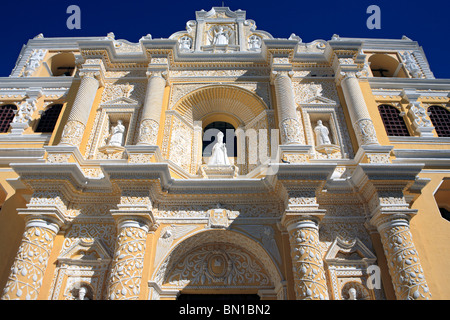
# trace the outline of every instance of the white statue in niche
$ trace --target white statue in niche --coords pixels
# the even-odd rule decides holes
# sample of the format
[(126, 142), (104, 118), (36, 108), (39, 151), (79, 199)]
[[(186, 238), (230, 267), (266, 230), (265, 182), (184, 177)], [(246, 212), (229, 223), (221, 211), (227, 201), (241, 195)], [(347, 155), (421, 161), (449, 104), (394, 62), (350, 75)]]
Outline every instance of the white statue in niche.
[(227, 45), (229, 41), (227, 32), (226, 32), (222, 26), (221, 25), (218, 29), (214, 30), (214, 39), (213, 44), (218, 45)]
[(208, 162), (208, 165), (230, 165), (229, 158), (228, 160), (227, 154), (226, 145), (223, 141), (224, 134), (220, 131), (217, 135), (216, 140), (217, 140), (212, 150), (212, 154)]
[(358, 300), (357, 297), (357, 290), (354, 288), (350, 288), (348, 292), (349, 296), (348, 300)]
[(122, 123), (122, 120), (118, 120), (116, 126), (112, 127), (111, 134), (109, 138), (109, 142), (108, 145), (111, 146), (123, 146), (124, 140), (125, 127)]
[(86, 296), (87, 292), (87, 288), (83, 286), (84, 287), (81, 287), (78, 291), (78, 297), (76, 297), (76, 300), (91, 300), (87, 297)]
[(179, 45), (180, 51), (190, 51), (192, 42), (191, 38), (187, 36), (182, 36), (179, 41)]
[(317, 121), (317, 125), (314, 129), (314, 131), (316, 136), (317, 146), (326, 145), (332, 144), (331, 143), (329, 136), (329, 131), (327, 127), (323, 125), (321, 120), (319, 120)]

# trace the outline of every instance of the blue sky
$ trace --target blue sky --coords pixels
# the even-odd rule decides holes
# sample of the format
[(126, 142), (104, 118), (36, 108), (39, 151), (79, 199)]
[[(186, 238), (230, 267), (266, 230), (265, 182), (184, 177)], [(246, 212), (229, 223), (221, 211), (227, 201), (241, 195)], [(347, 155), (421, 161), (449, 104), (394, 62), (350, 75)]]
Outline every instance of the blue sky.
[[(338, 34), (342, 37), (355, 37), (399, 39), (404, 35), (418, 42), (423, 47), (432, 70), (436, 78), (450, 78), (450, 63), (448, 58), (450, 46), (448, 39), (450, 35), (450, 4), (446, 1), (439, 0), (415, 1), (378, 1), (374, 0), (344, 1), (329, 1), (277, 0), (267, 1), (245, 0), (224, 0), (224, 5), (234, 10), (241, 9), (247, 11), (247, 18), (255, 20), (258, 29), (267, 31), (275, 37), (286, 38), (293, 32), (307, 42), (319, 39), (329, 40), (334, 33)], [(4, 1), (0, 5), (2, 16), (0, 31), (3, 47), (0, 51), (0, 77), (8, 76), (13, 68), (21, 48), (31, 38), (42, 32), (45, 37), (103, 36), (110, 32), (114, 32), (117, 39), (126, 39), (135, 43), (144, 35), (150, 33), (155, 38), (166, 38), (176, 31), (184, 30), (187, 21), (195, 19), (195, 11), (203, 9), (208, 11), (214, 6), (222, 6), (222, 0), (180, 1), (155, 0), (93, 1), (63, 1)], [(370, 15), (366, 13), (367, 7), (372, 4), (381, 7), (381, 30), (369, 30), (366, 26), (366, 21)], [(70, 30), (65, 26), (69, 15), (65, 12), (69, 5), (78, 5), (81, 10), (81, 30)]]

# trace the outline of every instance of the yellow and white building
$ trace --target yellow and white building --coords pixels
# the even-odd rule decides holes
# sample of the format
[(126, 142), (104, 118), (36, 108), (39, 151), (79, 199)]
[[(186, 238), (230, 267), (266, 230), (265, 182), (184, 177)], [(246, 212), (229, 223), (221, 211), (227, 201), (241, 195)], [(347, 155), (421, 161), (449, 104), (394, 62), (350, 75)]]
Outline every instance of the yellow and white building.
[[(25, 45), (9, 78), (0, 78), (0, 284), (3, 299), (71, 300), (76, 299), (195, 299), (200, 294), (262, 299), (450, 299), (450, 215), (450, 79), (435, 79), (420, 45), (411, 39), (366, 39), (338, 37), (305, 43), (294, 34), (287, 39), (278, 39), (256, 27), (245, 11), (216, 6), (209, 11), (196, 11), (196, 19), (186, 22), (186, 29), (161, 40), (146, 35), (136, 43), (118, 39), (111, 33), (104, 37), (60, 38), (35, 37)], [(208, 164), (210, 153), (202, 152), (213, 145), (205, 133), (209, 128), (231, 133), (227, 142), (229, 164)]]

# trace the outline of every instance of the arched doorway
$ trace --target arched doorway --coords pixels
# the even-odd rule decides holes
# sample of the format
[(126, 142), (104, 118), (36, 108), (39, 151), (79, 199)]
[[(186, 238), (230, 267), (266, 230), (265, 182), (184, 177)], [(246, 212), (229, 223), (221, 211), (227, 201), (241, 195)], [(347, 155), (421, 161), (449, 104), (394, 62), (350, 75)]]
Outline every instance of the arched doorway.
[(239, 232), (227, 230), (208, 230), (198, 232), (179, 243), (162, 259), (149, 283), (150, 299), (175, 299), (180, 296), (206, 294), (212, 299), (216, 294), (218, 298), (229, 295), (250, 300), (257, 297), (273, 299), (285, 299), (285, 289), (282, 284), (283, 279), (279, 269), (271, 256), (260, 243)]

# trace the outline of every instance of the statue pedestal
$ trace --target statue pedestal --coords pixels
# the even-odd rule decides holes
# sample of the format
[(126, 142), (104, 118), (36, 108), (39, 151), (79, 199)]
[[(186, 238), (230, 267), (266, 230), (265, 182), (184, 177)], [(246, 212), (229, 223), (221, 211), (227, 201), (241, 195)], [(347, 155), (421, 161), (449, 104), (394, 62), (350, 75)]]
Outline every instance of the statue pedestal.
[(237, 166), (231, 165), (202, 165), (200, 170), (203, 177), (203, 178), (212, 179), (229, 179), (236, 178), (239, 170)]
[(321, 153), (329, 155), (330, 154), (335, 153), (340, 151), (340, 147), (336, 145), (332, 144), (325, 144), (323, 145), (317, 146), (315, 147), (316, 151), (320, 152)]
[(104, 146), (99, 148), (98, 149), (98, 153), (97, 158), (100, 159), (122, 159), (124, 154), (125, 148), (120, 146)]

